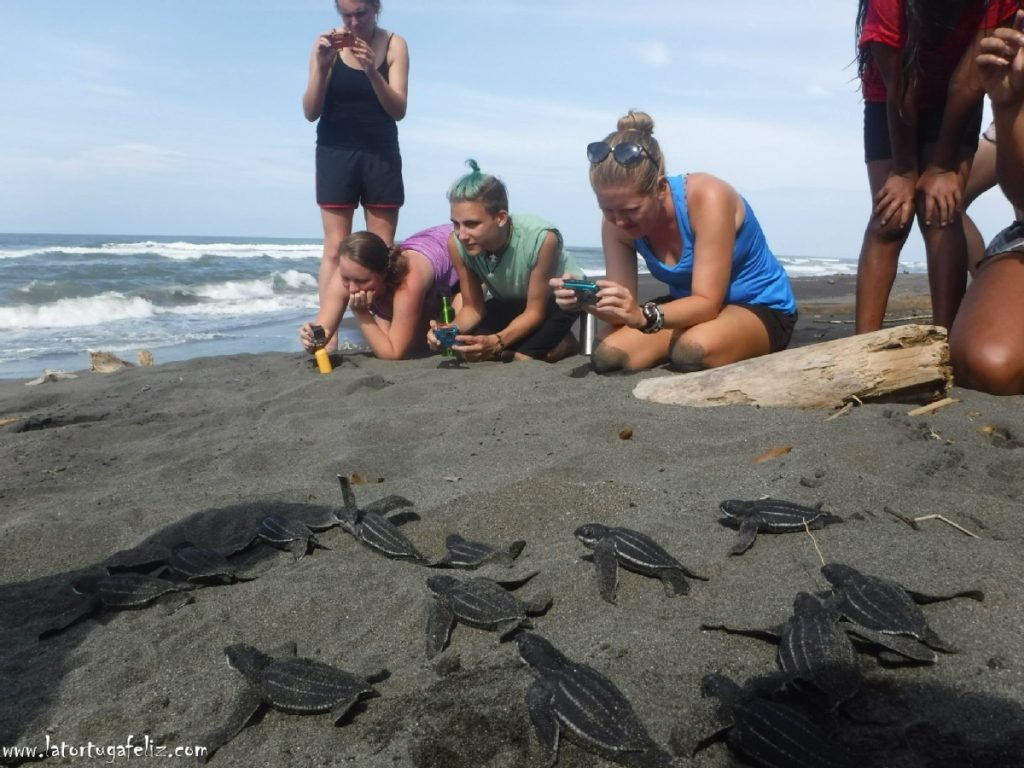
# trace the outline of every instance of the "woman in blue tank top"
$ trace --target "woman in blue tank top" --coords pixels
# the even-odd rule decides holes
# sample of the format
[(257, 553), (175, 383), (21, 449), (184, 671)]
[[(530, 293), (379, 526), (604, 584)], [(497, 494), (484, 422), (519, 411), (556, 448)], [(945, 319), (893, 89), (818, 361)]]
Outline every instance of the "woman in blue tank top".
[[(597, 301), (583, 308), (610, 326), (592, 353), (592, 366), (599, 372), (643, 369), (669, 362), (678, 370), (689, 371), (720, 366), (786, 348), (798, 314), (787, 274), (771, 252), (750, 206), (729, 184), (707, 173), (693, 173), (679, 177), (666, 178), (663, 154), (653, 136), (654, 121), (645, 113), (631, 112), (619, 120), (617, 131), (588, 147), (591, 183), (603, 214), (602, 235), (607, 275), (598, 281)], [(669, 294), (645, 303), (638, 302), (637, 254), (641, 255), (653, 277), (666, 284)], [(578, 306), (576, 292), (562, 288), (562, 277), (551, 280), (559, 306), (570, 311)]]

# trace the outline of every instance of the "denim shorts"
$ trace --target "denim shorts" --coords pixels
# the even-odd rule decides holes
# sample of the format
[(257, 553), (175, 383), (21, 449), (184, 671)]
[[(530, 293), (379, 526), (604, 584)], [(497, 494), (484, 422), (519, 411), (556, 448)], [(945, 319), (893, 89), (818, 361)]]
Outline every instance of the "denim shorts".
[(984, 262), (1000, 254), (1011, 252), (1024, 253), (1024, 221), (1016, 221), (997, 234), (988, 246), (983, 257), (978, 263), (977, 267), (981, 266)]

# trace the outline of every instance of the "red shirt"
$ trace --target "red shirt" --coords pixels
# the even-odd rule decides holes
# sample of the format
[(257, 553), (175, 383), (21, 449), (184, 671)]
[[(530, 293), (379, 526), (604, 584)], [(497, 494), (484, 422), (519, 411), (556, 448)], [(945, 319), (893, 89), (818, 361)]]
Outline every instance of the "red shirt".
[[(1017, 0), (991, 0), (987, 5), (981, 0), (970, 0), (951, 31), (940, 39), (924, 39), (921, 45), (918, 76), (918, 102), (921, 107), (937, 107), (944, 102), (952, 74), (979, 30), (989, 30), (999, 26), (1013, 16), (1020, 6)], [(901, 51), (906, 39), (904, 0), (870, 0), (858, 46), (863, 48), (870, 43), (879, 43)], [(862, 76), (863, 95), (866, 101), (886, 101), (886, 90), (884, 82), (874, 62), (870, 61)]]

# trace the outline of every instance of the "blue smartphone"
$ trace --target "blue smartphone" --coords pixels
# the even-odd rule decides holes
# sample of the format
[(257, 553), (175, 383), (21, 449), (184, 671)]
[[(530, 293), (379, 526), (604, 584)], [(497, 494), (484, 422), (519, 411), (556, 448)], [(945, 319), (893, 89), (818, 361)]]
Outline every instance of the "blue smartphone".
[(574, 291), (576, 295), (577, 301), (581, 304), (595, 304), (598, 300), (597, 294), (599, 287), (595, 282), (583, 279), (577, 279), (571, 278), (563, 280), (563, 287)]

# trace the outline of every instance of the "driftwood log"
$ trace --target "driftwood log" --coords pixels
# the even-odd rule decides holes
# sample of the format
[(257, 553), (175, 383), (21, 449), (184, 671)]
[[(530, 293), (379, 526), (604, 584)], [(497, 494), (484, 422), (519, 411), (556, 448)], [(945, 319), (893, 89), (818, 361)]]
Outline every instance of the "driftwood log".
[(783, 351), (705, 371), (645, 379), (634, 388), (634, 395), (638, 398), (660, 403), (705, 407), (732, 404), (810, 408), (840, 406), (853, 400), (870, 401), (926, 402), (942, 395), (953, 382), (946, 331), (938, 326), (911, 324)]

